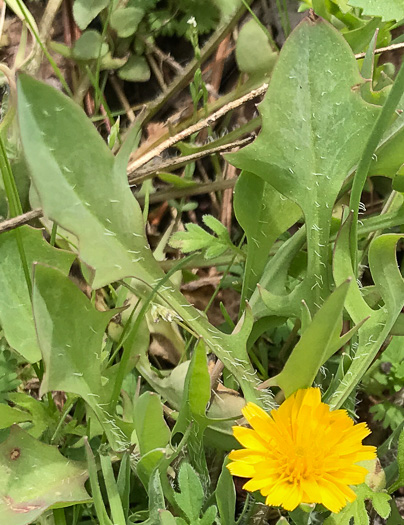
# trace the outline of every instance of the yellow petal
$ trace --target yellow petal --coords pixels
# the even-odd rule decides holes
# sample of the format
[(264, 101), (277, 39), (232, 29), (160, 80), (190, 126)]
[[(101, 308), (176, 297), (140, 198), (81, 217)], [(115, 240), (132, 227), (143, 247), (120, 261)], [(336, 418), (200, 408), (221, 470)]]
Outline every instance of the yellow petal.
[(261, 452), (266, 453), (268, 448), (266, 442), (260, 437), (258, 433), (251, 429), (239, 426), (235, 426), (237, 427), (233, 427), (233, 433), (236, 439), (246, 448), (253, 449)]

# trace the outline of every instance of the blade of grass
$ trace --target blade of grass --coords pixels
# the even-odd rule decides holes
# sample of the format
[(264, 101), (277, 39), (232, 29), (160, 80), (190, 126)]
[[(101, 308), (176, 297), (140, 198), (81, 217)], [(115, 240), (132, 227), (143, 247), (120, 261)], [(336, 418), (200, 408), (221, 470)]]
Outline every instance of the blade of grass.
[(33, 24), (28, 12), (24, 4), (21, 0), (16, 0), (17, 3), (20, 9), (23, 14), (27, 24), (29, 27), (34, 37), (44, 54), (48, 60), (55, 74), (61, 83), (67, 94), (71, 97), (73, 96), (69, 86), (64, 78), (62, 73), (43, 43), (38, 33), (36, 28)]
[(100, 525), (114, 525), (109, 518), (104, 504), (98, 480), (97, 466), (96, 465), (95, 458), (92, 451), (87, 438), (85, 438), (85, 449), (87, 460), (89, 473), (90, 483), (92, 494), (94, 504), (99, 522)]
[(111, 514), (113, 521), (114, 525), (126, 525), (126, 521), (123, 509), (114, 474), (110, 456), (100, 454), (100, 459), (101, 467), (103, 474), (109, 502)]

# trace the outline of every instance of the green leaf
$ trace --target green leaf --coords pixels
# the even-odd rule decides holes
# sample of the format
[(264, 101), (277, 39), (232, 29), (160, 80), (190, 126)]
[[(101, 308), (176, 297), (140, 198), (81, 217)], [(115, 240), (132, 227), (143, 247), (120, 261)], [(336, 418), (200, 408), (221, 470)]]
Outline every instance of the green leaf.
[(16, 389), (21, 383), (16, 372), (18, 370), (17, 361), (14, 355), (12, 357), (10, 351), (5, 349), (5, 341), (4, 339), (0, 346), (0, 399), (3, 399), (4, 394)]
[(186, 188), (193, 187), (197, 184), (195, 181), (184, 179), (184, 178), (177, 175), (171, 173), (159, 172), (157, 175), (159, 179), (166, 183), (171, 184), (175, 187), (182, 188)]
[(285, 198), (269, 184), (259, 177), (243, 170), (237, 181), (234, 196), (234, 209), (237, 220), (247, 235), (247, 257), (244, 275), (241, 304), (251, 296), (262, 274), (268, 258), (261, 254), (269, 254), (270, 249), (278, 237), (298, 220), (301, 215), (300, 208), (290, 200)]
[(404, 18), (404, 6), (401, 0), (349, 0), (348, 2), (350, 6), (362, 8), (363, 12), (362, 15), (373, 16), (380, 16), (385, 21), (395, 20), (399, 21)]
[[(366, 50), (376, 31), (380, 25), (380, 18), (372, 18), (369, 22), (358, 28), (356, 28), (348, 32), (343, 33), (344, 38), (345, 38), (351, 47), (354, 53), (359, 53)], [(364, 77), (364, 72), (362, 68), (362, 74)]]
[(390, 503), (391, 507), (391, 513), (387, 521), (386, 520), (386, 525), (404, 525), (404, 518), (401, 514), (399, 510), (398, 511), (397, 503), (393, 497)]
[(200, 250), (205, 250), (204, 255), (206, 259), (214, 258), (222, 254), (230, 248), (234, 248), (226, 227), (211, 215), (204, 215), (202, 219), (205, 224), (218, 236), (216, 237), (208, 233), (201, 227), (192, 223), (187, 223), (185, 227), (187, 231), (183, 232), (177, 232), (173, 234), (170, 240), (170, 245), (175, 248), (180, 249), (185, 253)]
[(89, 299), (66, 277), (57, 270), (49, 267), (37, 265), (34, 272), (33, 310), (39, 345), (42, 353), (45, 370), (40, 391), (42, 395), (47, 392), (58, 390), (76, 394), (82, 397), (96, 414), (106, 433), (113, 449), (119, 450), (127, 446), (126, 437), (113, 420), (112, 416), (102, 408), (102, 404), (109, 401), (108, 394), (110, 390), (104, 386), (101, 375), (101, 352), (105, 329), (116, 311), (100, 312), (93, 307)]
[(357, 497), (354, 502), (348, 504), (337, 514), (332, 513), (324, 522), (324, 525), (348, 525), (353, 518), (353, 525), (369, 525), (369, 517), (366, 510), (365, 501), (370, 500), (377, 513), (383, 518), (387, 518), (390, 513), (390, 505), (389, 503), (391, 496), (383, 492), (373, 492), (365, 483), (354, 488), (357, 495)]
[(294, 348), (281, 373), (269, 380), (271, 385), (275, 384), (281, 387), (286, 397), (288, 397), (299, 388), (307, 388), (311, 386), (320, 368), (329, 357), (329, 348), (331, 345), (334, 352), (338, 349), (335, 344), (335, 339), (339, 339), (339, 335), (342, 328), (342, 312), (344, 307), (344, 303), (350, 283), (350, 281), (346, 281), (337, 288), (325, 302), (315, 315), (311, 323), (306, 329), (297, 344)]
[[(37, 340), (32, 312), (31, 301), (24, 274), (17, 243), (15, 230), (0, 234), (0, 249), (2, 256), (0, 260), (0, 321), (6, 338), (10, 346), (29, 362), (33, 363), (41, 359), (41, 354)], [(28, 266), (31, 270), (34, 262), (40, 262), (56, 267), (66, 275), (75, 257), (74, 254), (55, 249), (48, 244), (43, 238), (42, 232), (27, 226), (23, 226), (18, 229), (21, 235)]]
[(206, 408), (210, 398), (210, 378), (207, 366), (207, 362), (205, 345), (201, 339), (196, 346), (186, 375), (184, 389), (182, 404), (179, 412), (179, 416), (173, 431), (173, 433), (179, 431), (183, 433), (186, 427), (192, 419), (196, 419), (201, 426), (206, 420)]
[[(359, 287), (356, 281), (352, 282), (346, 298), (345, 307), (354, 322), (358, 323), (366, 317), (370, 317), (359, 330), (359, 345), (356, 350), (352, 363), (341, 382), (337, 392), (332, 395), (329, 403), (334, 407), (340, 406), (359, 382), (373, 361), (377, 353), (386, 339), (404, 305), (404, 282), (397, 264), (396, 253), (396, 245), (401, 236), (393, 234), (386, 234), (375, 238), (369, 246), (369, 266), (377, 291), (383, 299), (384, 305), (377, 310), (371, 309), (363, 298)], [(342, 227), (338, 237), (334, 254), (334, 278), (337, 285), (354, 275), (350, 257), (349, 235), (351, 218), (349, 218)]]
[(161, 511), (160, 512), (160, 519), (159, 523), (162, 525), (175, 525), (178, 523), (177, 521), (171, 513), (171, 512), (167, 510), (163, 510)]
[(80, 29), (83, 30), (87, 27), (92, 20), (96, 18), (101, 11), (108, 6), (110, 0), (75, 0), (73, 7), (73, 14), (75, 21)]
[(32, 396), (22, 392), (13, 392), (8, 394), (7, 398), (18, 408), (24, 410), (26, 414), (29, 414), (29, 419), (32, 423), (27, 430), (32, 437), (39, 439), (46, 430), (53, 433), (56, 427), (58, 421), (58, 417), (48, 409), (42, 401), (34, 398)]
[(404, 485), (404, 430), (402, 430), (399, 437), (398, 445), (397, 458), (397, 462), (399, 474), (398, 478), (389, 489), (389, 493), (393, 493), (396, 489), (397, 490)]
[[(21, 73), (19, 79), (19, 121), (23, 147), (35, 186), (39, 194), (42, 206), (47, 216), (78, 237), (81, 259), (90, 266), (97, 269), (93, 282), (94, 289), (129, 275), (136, 275), (147, 282), (153, 282), (156, 277), (156, 266), (146, 242), (141, 211), (129, 188), (126, 173), (120, 170), (114, 171), (115, 164), (113, 155), (81, 108), (58, 91)], [(93, 192), (95, 180), (98, 192)]]
[(151, 76), (151, 72), (149, 66), (145, 57), (132, 55), (128, 60), (124, 66), (118, 70), (118, 76), (123, 80), (134, 82), (147, 82)]
[(9, 406), (3, 403), (0, 403), (0, 429), (4, 429), (9, 427), (17, 423), (29, 421), (31, 420), (31, 415), (28, 413)]
[(166, 456), (164, 449), (154, 449), (149, 452), (143, 455), (138, 462), (136, 466), (136, 472), (139, 478), (143, 484), (146, 490), (147, 490), (151, 477), (153, 473)]
[(145, 13), (144, 9), (133, 7), (128, 7), (126, 8), (118, 9), (114, 10), (111, 16), (110, 23), (111, 27), (115, 30), (120, 38), (127, 38), (135, 33)]
[(111, 515), (114, 525), (126, 525), (127, 521), (125, 517), (120, 497), (117, 486), (110, 456), (106, 455), (100, 454), (100, 461), (108, 497), (109, 506), (110, 506)]
[(196, 523), (199, 517), (204, 499), (204, 492), (198, 476), (189, 463), (183, 461), (181, 464), (178, 475), (178, 481), (181, 492), (175, 492), (174, 497), (176, 502), (191, 523)]
[(75, 43), (72, 51), (73, 57), (77, 60), (87, 61), (90, 60), (95, 60), (105, 55), (108, 51), (108, 45), (105, 43), (103, 43), (101, 34), (97, 31), (93, 30), (86, 30)]
[(219, 511), (220, 521), (222, 525), (235, 525), (236, 492), (234, 484), (233, 478), (226, 466), (229, 462), (228, 458), (226, 458), (223, 464), (222, 470), (218, 480), (217, 486), (215, 492), (216, 503)]
[(300, 307), (300, 300), (304, 299), (312, 311), (318, 308), (330, 292), (329, 278), (327, 268), (330, 254), (328, 243), (333, 207), (344, 180), (355, 164), (359, 161), (363, 147), (369, 136), (380, 108), (369, 104), (362, 100), (359, 87), (363, 82), (352, 50), (338, 31), (322, 19), (315, 20), (305, 19), (292, 33), (283, 47), (273, 73), (267, 93), (259, 108), (262, 118), (262, 131), (254, 142), (234, 154), (229, 154), (225, 157), (237, 167), (256, 174), (302, 208), (306, 223), (308, 254), (307, 273), (303, 287), (294, 291), (294, 312)]
[(215, 521), (217, 514), (217, 508), (214, 506), (210, 506), (206, 511), (200, 520), (199, 518), (198, 525), (212, 525)]
[(88, 394), (100, 394), (103, 389), (101, 379), (101, 350), (105, 329), (114, 312), (100, 312), (95, 309), (87, 298), (73, 283), (57, 270), (49, 267), (38, 265), (35, 269), (34, 278), (33, 307), (38, 339), (44, 361), (45, 371), (41, 387), (41, 395), (50, 391), (59, 390), (80, 395), (83, 399), (88, 399)]
[[(116, 162), (113, 155), (81, 108), (57, 90), (20, 73), (18, 81), (18, 113), (22, 147), (45, 215), (77, 237), (80, 259), (95, 271), (89, 280), (94, 288), (100, 288), (110, 283), (132, 275), (152, 289), (165, 283), (165, 275), (152, 255), (146, 240), (141, 210), (129, 187), (126, 174), (122, 168), (122, 158)], [(246, 342), (252, 326), (251, 315), (245, 318), (238, 328), (238, 332), (231, 335), (224, 334), (210, 324), (173, 286), (161, 286), (159, 293), (181, 319), (203, 338), (214, 353), (224, 362), (227, 369), (235, 376), (247, 399), (262, 404), (266, 398), (265, 393), (257, 392), (258, 379), (249, 361), (246, 349)], [(143, 296), (148, 296), (148, 288), (138, 290)]]
[(157, 468), (150, 479), (148, 487), (148, 491), (149, 501), (148, 505), (149, 509), (149, 519), (142, 523), (142, 525), (156, 525), (156, 523), (159, 523), (159, 516), (161, 510), (165, 509), (165, 503), (163, 491), (161, 483), (160, 474), (159, 470)]
[(112, 521), (110, 520), (105, 507), (104, 502), (99, 483), (98, 476), (98, 470), (94, 455), (88, 441), (87, 436), (84, 441), (85, 445), (85, 451), (87, 460), (92, 497), (93, 502), (100, 525), (112, 525)]
[(256, 74), (261, 75), (270, 75), (278, 57), (277, 53), (273, 51), (266, 35), (264, 31), (256, 21), (252, 19), (243, 25), (239, 33), (236, 44), (236, 49), (235, 54), (238, 67), (240, 71), (252, 75)]
[(206, 415), (207, 405), (211, 396), (210, 377), (207, 365), (206, 348), (203, 340), (200, 340), (196, 346), (186, 374), (181, 406), (179, 412), (177, 421), (172, 432), (173, 437), (178, 433), (184, 435), (191, 424), (191, 429), (188, 442), (189, 456), (192, 464), (198, 472), (205, 487), (209, 485), (209, 475), (207, 467), (203, 444), (203, 436), (209, 421)]
[(57, 448), (41, 443), (22, 430), (17, 426), (13, 426), (6, 440), (0, 444), (0, 512), (2, 521), (8, 525), (25, 525), (34, 521), (47, 509), (54, 505), (61, 506), (67, 506), (76, 503), (88, 501), (89, 497), (84, 488), (84, 484), (88, 475), (83, 465), (64, 458), (60, 453)]
[(228, 242), (232, 242), (230, 240), (229, 234), (227, 229), (221, 222), (211, 215), (205, 214), (207, 215), (203, 215), (202, 219), (206, 226), (208, 226), (218, 237), (228, 241)]
[(134, 412), (134, 423), (140, 451), (142, 456), (152, 450), (166, 447), (170, 439), (170, 431), (164, 419), (162, 404), (158, 395), (151, 392), (145, 392), (135, 401)]

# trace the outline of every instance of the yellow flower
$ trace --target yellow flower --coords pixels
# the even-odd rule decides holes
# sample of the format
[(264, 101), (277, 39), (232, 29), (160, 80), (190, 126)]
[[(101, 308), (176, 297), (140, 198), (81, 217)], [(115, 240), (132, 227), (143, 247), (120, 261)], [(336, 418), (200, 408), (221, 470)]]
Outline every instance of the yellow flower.
[(368, 470), (355, 463), (376, 457), (375, 447), (362, 445), (362, 440), (371, 433), (365, 423), (355, 425), (345, 410), (330, 411), (329, 406), (322, 402), (319, 388), (300, 389), (285, 400), (283, 404), (269, 415), (254, 403), (247, 403), (242, 413), (253, 429), (237, 426), (233, 428), (234, 435), (244, 448), (232, 451), (228, 457), (234, 462), (227, 464), (232, 475), (250, 478), (243, 488), (249, 491), (259, 490), (266, 499), (266, 505), (281, 506), (290, 511), (302, 503), (320, 503), (336, 514), (348, 502), (355, 501), (356, 495), (349, 486), (363, 483)]

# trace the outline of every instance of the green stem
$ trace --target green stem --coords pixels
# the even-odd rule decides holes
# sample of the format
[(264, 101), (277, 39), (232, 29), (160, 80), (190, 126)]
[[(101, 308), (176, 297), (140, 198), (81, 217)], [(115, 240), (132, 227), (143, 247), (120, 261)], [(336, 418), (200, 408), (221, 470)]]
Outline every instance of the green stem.
[[(181, 269), (192, 256), (182, 259), (178, 264), (165, 274), (164, 278), (160, 280), (156, 286), (153, 289), (144, 302), (134, 323), (132, 331), (137, 331), (139, 328), (142, 320), (158, 291), (169, 279), (174, 273)], [(118, 401), (130, 356), (130, 349), (125, 348), (123, 352), (113, 390), (110, 403), (110, 409), (111, 413), (114, 413), (116, 405)]]
[(57, 224), (54, 222), (52, 226), (52, 229), (50, 239), (50, 244), (51, 246), (55, 246), (56, 241), (57, 229)]
[(19, 7), (24, 16), (25, 20), (38, 44), (51, 65), (51, 66), (66, 92), (71, 98), (73, 95), (68, 85), (56, 63), (51, 56), (45, 46), (42, 42), (40, 37), (36, 29), (32, 24), (30, 18), (24, 5), (20, 0), (16, 0)]
[(357, 261), (358, 257), (357, 248), (359, 206), (362, 193), (372, 160), (372, 156), (377, 148), (379, 143), (392, 120), (395, 111), (404, 91), (404, 62), (400, 68), (399, 72), (371, 133), (364, 150), (354, 178), (351, 193), (349, 206), (350, 210), (353, 214), (353, 218), (350, 235), (350, 250), (353, 269), (357, 277), (358, 265)]
[[(9, 212), (12, 218), (22, 214), (22, 208), (20, 200), (10, 164), (8, 158), (5, 146), (1, 133), (0, 134), (0, 170), (2, 174), (4, 186), (9, 206)], [(15, 236), (20, 257), (29, 294), (32, 298), (32, 283), (26, 255), (20, 230), (17, 228), (15, 231)]]
[(311, 222), (306, 219), (307, 243), (307, 252), (308, 256), (307, 267), (306, 281), (311, 293), (308, 293), (308, 300), (310, 296), (311, 301), (305, 300), (313, 313), (320, 308), (330, 292), (330, 288), (328, 271), (329, 265), (329, 241), (332, 211), (327, 216), (318, 214), (315, 221)]
[(67, 525), (64, 509), (62, 508), (58, 509), (54, 509), (53, 511), (54, 525)]

